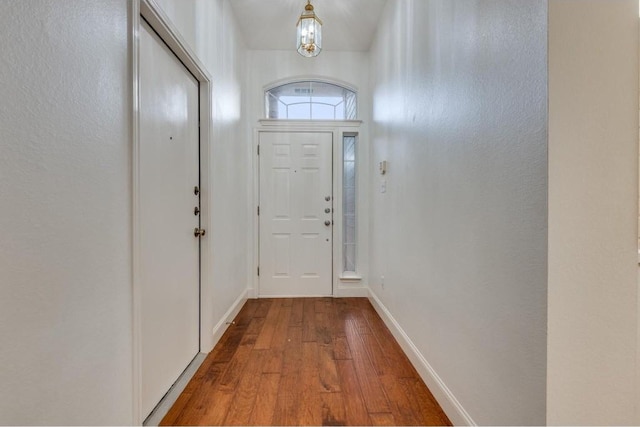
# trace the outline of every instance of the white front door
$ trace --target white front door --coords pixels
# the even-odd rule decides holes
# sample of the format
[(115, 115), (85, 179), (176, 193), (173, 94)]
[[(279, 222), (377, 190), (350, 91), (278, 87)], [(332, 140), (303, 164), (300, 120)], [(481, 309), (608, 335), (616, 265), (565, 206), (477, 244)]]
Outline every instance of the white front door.
[(194, 236), (194, 229), (199, 228), (199, 216), (195, 214), (195, 207), (199, 207), (199, 197), (193, 190), (199, 184), (199, 133), (198, 122), (199, 100), (199, 83), (148, 25), (143, 22), (140, 29), (140, 142), (139, 165), (140, 211), (141, 333), (142, 408), (144, 418), (149, 414), (199, 351), (199, 238)]
[(259, 132), (260, 166), (260, 259), (259, 296), (328, 296), (332, 294), (332, 210), (333, 206), (332, 185), (332, 132)]

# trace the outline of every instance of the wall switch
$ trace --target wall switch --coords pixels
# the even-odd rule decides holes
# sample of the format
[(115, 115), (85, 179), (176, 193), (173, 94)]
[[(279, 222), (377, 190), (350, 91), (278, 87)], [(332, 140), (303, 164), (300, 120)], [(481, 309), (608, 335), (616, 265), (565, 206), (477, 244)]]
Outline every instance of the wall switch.
[(387, 162), (388, 161), (384, 160), (379, 163), (379, 170), (381, 175), (385, 175), (387, 170)]
[(382, 193), (386, 193), (387, 185), (387, 181), (383, 179), (383, 180), (380, 181), (380, 192)]

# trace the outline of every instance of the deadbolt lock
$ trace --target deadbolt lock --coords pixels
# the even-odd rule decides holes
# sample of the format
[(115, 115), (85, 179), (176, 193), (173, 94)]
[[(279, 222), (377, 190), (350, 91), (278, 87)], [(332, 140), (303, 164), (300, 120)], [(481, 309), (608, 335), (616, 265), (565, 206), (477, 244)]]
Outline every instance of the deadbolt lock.
[(199, 237), (204, 237), (206, 233), (206, 230), (199, 228), (196, 227), (194, 230), (194, 235), (196, 238)]

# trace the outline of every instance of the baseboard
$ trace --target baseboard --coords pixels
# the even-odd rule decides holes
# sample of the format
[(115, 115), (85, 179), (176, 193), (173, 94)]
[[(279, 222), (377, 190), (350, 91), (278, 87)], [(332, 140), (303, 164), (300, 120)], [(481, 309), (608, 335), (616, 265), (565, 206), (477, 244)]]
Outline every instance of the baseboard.
[(206, 357), (206, 353), (199, 353), (187, 367), (147, 418), (142, 424), (146, 427), (158, 426), (162, 420), (177, 400), (197, 371), (202, 364)]
[[(339, 298), (344, 297), (369, 297), (368, 289), (363, 286), (356, 286), (354, 287), (340, 287), (335, 290), (333, 297)], [(260, 296), (255, 288), (249, 288), (247, 291), (247, 298), (251, 299), (260, 298)], [(313, 297), (315, 296), (286, 295), (278, 295), (276, 296), (261, 296), (264, 298), (280, 298)], [(317, 297), (325, 297), (321, 295), (316, 296)]]
[(303, 298), (329, 298), (333, 296), (331, 295), (320, 295), (322, 294), (312, 295), (314, 294), (308, 295), (286, 294), (282, 294), (280, 295), (260, 295), (256, 296), (256, 298), (279, 299)]
[(213, 336), (213, 340), (214, 346), (218, 343), (220, 339), (228, 327), (228, 323), (232, 321), (237, 316), (247, 299), (247, 295), (248, 291), (244, 290), (240, 296), (236, 300), (218, 323), (214, 327), (212, 331)]
[(369, 295), (368, 289), (364, 287), (338, 287), (334, 293), (334, 297), (338, 298), (355, 297), (368, 297)]
[(368, 289), (368, 297), (373, 306), (383, 320), (410, 360), (427, 386), (451, 421), (455, 425), (475, 426), (477, 425), (448, 388), (408, 336), (374, 292)]
[(247, 291), (247, 298), (251, 299), (255, 299), (258, 298), (258, 294), (256, 289), (254, 288), (248, 288)]

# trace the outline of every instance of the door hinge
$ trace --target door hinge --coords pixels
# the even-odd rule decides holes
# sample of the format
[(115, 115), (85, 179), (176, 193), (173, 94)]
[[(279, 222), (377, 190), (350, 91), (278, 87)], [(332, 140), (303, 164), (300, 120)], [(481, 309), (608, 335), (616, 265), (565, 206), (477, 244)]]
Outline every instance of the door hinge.
[(257, 214), (259, 217), (260, 213), (260, 206), (258, 206), (257, 209)]
[(257, 270), (257, 276), (260, 276), (260, 269), (258, 265)]
[(257, 148), (257, 155), (260, 155), (260, 145), (258, 145)]

